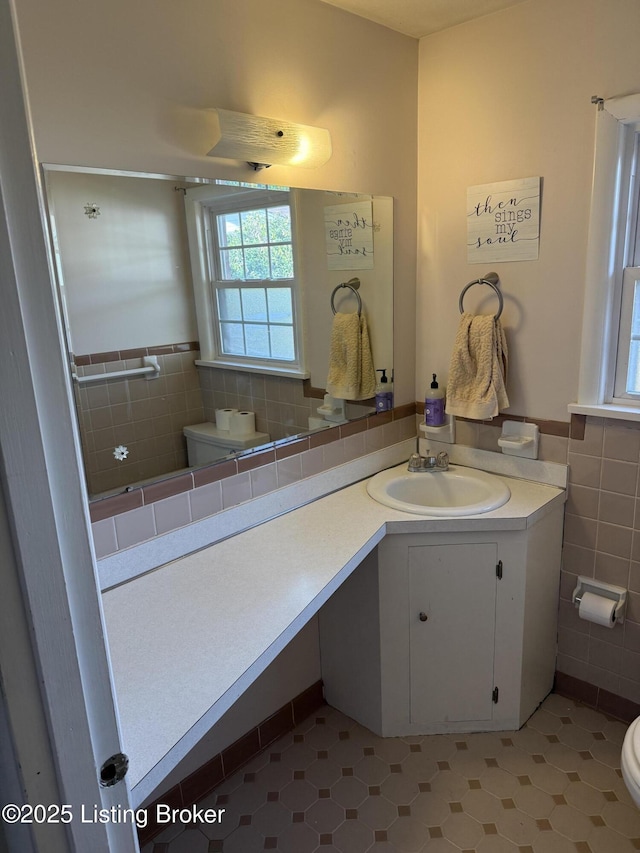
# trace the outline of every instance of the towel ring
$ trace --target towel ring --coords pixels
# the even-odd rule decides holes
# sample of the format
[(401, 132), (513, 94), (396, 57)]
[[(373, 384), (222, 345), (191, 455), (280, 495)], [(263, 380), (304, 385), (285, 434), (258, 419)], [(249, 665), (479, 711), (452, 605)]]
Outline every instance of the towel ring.
[(459, 299), (459, 310), (461, 314), (464, 313), (463, 304), (463, 299), (466, 292), (473, 286), (477, 284), (484, 284), (489, 286), (493, 289), (497, 296), (499, 301), (499, 308), (495, 316), (496, 321), (501, 316), (503, 309), (503, 297), (501, 292), (498, 287), (499, 278), (497, 273), (487, 273), (487, 276), (472, 281), (465, 286), (461, 292)]
[(362, 308), (362, 301), (357, 289), (360, 287), (360, 280), (357, 278), (352, 278), (347, 282), (341, 283), (334, 288), (331, 295), (331, 306), (334, 316), (337, 312), (334, 303), (334, 298), (337, 291), (342, 288), (347, 288), (351, 290), (356, 297), (358, 304), (358, 316), (361, 316)]

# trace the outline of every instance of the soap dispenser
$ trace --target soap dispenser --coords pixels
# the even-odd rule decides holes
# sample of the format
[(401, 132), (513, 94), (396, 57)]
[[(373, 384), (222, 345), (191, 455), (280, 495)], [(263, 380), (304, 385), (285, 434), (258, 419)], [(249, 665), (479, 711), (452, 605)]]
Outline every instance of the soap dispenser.
[(381, 373), (382, 375), (376, 387), (375, 404), (376, 412), (387, 411), (393, 409), (393, 398), (392, 383), (390, 383), (386, 375), (386, 369), (385, 369), (375, 371)]
[(424, 411), (425, 419), (425, 424), (431, 426), (440, 426), (445, 424), (445, 398), (444, 391), (439, 388), (436, 373), (432, 374), (433, 380), (429, 390), (425, 396), (425, 407)]

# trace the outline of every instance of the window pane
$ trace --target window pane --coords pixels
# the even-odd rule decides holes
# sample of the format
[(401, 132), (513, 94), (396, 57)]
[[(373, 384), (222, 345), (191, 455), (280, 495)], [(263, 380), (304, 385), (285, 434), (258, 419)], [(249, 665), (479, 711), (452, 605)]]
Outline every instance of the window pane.
[(245, 280), (244, 261), (244, 254), (242, 249), (220, 250), (221, 276), (222, 280)]
[(630, 345), (626, 389), (627, 393), (640, 393), (640, 342), (636, 341), (632, 341)]
[(288, 323), (293, 324), (293, 315), (291, 291), (287, 288), (268, 288), (267, 293), (269, 316), (270, 322)]
[(291, 242), (291, 232), (290, 209), (288, 206), (268, 208), (268, 216), (269, 238), (269, 242)]
[(268, 247), (245, 249), (245, 269), (246, 273), (245, 280), (260, 279), (267, 279), (270, 277), (269, 262), (269, 251)]
[(270, 354), (268, 327), (264, 325), (245, 324), (246, 350), (246, 354), (255, 357), (269, 357), (271, 353)]
[(242, 303), (244, 318), (247, 321), (267, 321), (267, 304), (265, 291), (261, 288), (242, 288)]
[(240, 217), (238, 213), (231, 213), (217, 216), (219, 239), (220, 247), (233, 246), (237, 246), (241, 245), (241, 240)]
[(626, 387), (626, 393), (640, 393), (640, 283), (637, 279), (633, 285), (633, 295), (629, 350), (629, 360), (627, 372)]
[(295, 356), (293, 332), (292, 327), (288, 326), (270, 326), (271, 348), (273, 358), (288, 360), (294, 360)]
[(270, 246), (271, 260), (271, 278), (293, 278), (293, 258), (291, 245), (283, 245), (279, 246)]
[(236, 323), (226, 323), (220, 323), (223, 354), (244, 355), (245, 353), (243, 330), (242, 324)]
[(268, 242), (267, 221), (265, 208), (257, 210), (247, 211), (241, 213), (243, 242), (246, 245), (264, 244)]
[(218, 304), (219, 316), (221, 320), (242, 320), (240, 300), (240, 290), (237, 288), (226, 288), (218, 291)]

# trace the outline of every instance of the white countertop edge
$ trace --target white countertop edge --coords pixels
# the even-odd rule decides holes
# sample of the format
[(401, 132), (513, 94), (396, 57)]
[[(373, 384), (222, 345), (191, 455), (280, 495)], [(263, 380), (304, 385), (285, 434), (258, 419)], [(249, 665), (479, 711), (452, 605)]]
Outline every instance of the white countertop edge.
[(367, 541), (310, 602), (264, 652), (184, 735), (149, 772), (131, 787), (131, 798), (134, 809), (141, 806), (155, 791), (167, 776), (223, 715), (232, 707), (235, 702), (258, 678), (305, 625), (316, 615), (319, 610), (363, 560), (379, 543), (385, 536), (385, 524), (382, 524)]
[(212, 545), (358, 481), (406, 460), (415, 449), (415, 438), (410, 438), (276, 490), (214, 515), (103, 558), (97, 563), (101, 592), (105, 591), (184, 556)]

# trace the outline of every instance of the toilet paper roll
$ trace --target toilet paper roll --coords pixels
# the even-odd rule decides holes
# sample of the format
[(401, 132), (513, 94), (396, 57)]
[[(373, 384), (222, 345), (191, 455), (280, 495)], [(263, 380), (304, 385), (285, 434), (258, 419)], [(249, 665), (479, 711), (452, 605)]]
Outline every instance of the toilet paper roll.
[(255, 412), (241, 411), (231, 415), (230, 422), (230, 435), (240, 436), (247, 435), (255, 432)]
[(583, 619), (605, 627), (612, 628), (615, 624), (615, 615), (614, 611), (617, 602), (609, 598), (588, 592), (584, 592), (579, 607), (579, 617)]
[(232, 415), (237, 413), (239, 411), (234, 408), (215, 409), (215, 422), (218, 429), (230, 431), (230, 420)]

